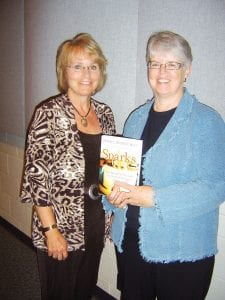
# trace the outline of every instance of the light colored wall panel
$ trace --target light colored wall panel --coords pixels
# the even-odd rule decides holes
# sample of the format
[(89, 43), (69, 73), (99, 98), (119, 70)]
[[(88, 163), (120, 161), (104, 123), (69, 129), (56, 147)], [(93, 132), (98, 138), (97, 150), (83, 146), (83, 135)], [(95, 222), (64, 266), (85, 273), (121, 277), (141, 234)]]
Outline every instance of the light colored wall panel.
[(207, 296), (206, 300), (224, 300), (225, 296), (225, 287), (224, 280), (221, 280), (221, 279), (214, 276), (213, 275), (211, 286)]
[(25, 83), (26, 89), (25, 93), (26, 99), (26, 124), (28, 124), (35, 105), (42, 100), (57, 93), (56, 79), (55, 74), (55, 58), (57, 49), (60, 43), (80, 32), (89, 32), (95, 38), (102, 48), (108, 60), (108, 79), (105, 87), (95, 98), (107, 103), (111, 106), (115, 114), (118, 131), (121, 132), (125, 118), (134, 105), (136, 78), (137, 31), (138, 19), (138, 1), (121, 0), (100, 0), (96, 1), (88, 0), (79, 0), (75, 1), (71, 0), (64, 1), (56, 0), (41, 1), (37, 0), (29, 1), (25, 1), (25, 52), (26, 62), (25, 69), (26, 79)]
[(192, 48), (194, 60), (193, 61), (193, 70), (187, 85), (191, 93), (196, 95), (200, 101), (212, 106), (216, 108), (222, 115), (225, 120), (225, 103), (224, 99), (225, 89), (225, 75), (224, 71), (225, 61), (225, 1), (221, 0), (207, 0), (203, 1), (199, 0), (186, 0), (180, 1), (176, 0), (164, 1), (157, 1), (151, 0), (149, 1), (140, 1), (139, 10), (138, 44), (137, 63), (137, 79), (136, 102), (139, 105), (152, 96), (147, 83), (145, 59), (145, 50), (147, 41), (150, 34), (155, 31), (162, 30), (171, 30), (181, 34), (188, 40)]
[(0, 32), (1, 36), (0, 49), (0, 123), (0, 132), (7, 132), (15, 135), (22, 136), (24, 135), (24, 111), (23, 107), (24, 101), (24, 60), (23, 37), (24, 30), (23, 25), (24, 18), (23, 17), (23, 1), (19, 0), (0, 0)]
[(218, 246), (220, 250), (216, 257), (215, 268), (214, 274), (215, 276), (220, 278), (224, 280), (225, 278), (225, 251), (222, 251), (222, 249), (225, 249), (225, 238), (218, 237)]

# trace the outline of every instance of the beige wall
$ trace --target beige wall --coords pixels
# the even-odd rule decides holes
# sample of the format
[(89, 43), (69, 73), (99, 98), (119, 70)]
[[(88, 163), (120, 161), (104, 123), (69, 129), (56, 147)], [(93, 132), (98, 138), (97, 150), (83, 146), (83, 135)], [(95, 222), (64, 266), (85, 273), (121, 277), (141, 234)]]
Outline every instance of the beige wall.
[(0, 215), (6, 220), (27, 235), (30, 236), (31, 216), (31, 205), (23, 205), (19, 200), (19, 193), (20, 189), (21, 177), (23, 165), (23, 149), (9, 144), (8, 143), (0, 142)]

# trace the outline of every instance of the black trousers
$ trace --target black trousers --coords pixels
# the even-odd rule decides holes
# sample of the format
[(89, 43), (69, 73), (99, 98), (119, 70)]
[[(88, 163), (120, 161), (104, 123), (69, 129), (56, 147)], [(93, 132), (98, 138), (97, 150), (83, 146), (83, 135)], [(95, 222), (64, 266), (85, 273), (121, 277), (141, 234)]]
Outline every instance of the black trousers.
[(71, 251), (65, 261), (59, 261), (47, 256), (47, 252), (39, 250), (37, 250), (38, 263), (42, 295), (42, 300), (90, 300), (95, 288), (98, 277), (98, 272), (100, 260), (104, 244), (104, 236), (105, 222), (104, 211), (99, 207), (96, 212), (96, 204), (91, 199), (90, 202), (86, 201), (85, 230), (85, 251)]
[(151, 263), (144, 261), (140, 255), (138, 244), (138, 235), (136, 231), (127, 229), (126, 228), (123, 246), (124, 252), (119, 254), (116, 250), (118, 267), (118, 287), (121, 291), (121, 300), (155, 300), (157, 296), (157, 300), (203, 300), (206, 296), (210, 285), (214, 264), (214, 256), (193, 262), (176, 262), (164, 264), (162, 263)]

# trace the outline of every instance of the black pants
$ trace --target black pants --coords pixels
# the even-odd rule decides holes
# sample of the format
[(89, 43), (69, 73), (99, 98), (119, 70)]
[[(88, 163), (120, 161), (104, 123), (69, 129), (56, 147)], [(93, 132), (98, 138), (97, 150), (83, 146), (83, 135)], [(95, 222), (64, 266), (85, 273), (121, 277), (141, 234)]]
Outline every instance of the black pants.
[(95, 289), (98, 277), (98, 272), (101, 255), (104, 244), (104, 235), (105, 221), (104, 212), (101, 208), (96, 211), (96, 204), (86, 201), (86, 206), (85, 227), (85, 251), (75, 251), (69, 252), (69, 255), (65, 261), (59, 261), (47, 256), (47, 252), (37, 250), (38, 263), (42, 294), (42, 300), (86, 300), (90, 299)]
[(144, 261), (140, 255), (138, 244), (138, 237), (137, 232), (130, 230), (126, 230), (123, 246), (125, 252), (121, 253), (117, 252), (118, 272), (118, 287), (121, 291), (121, 300), (155, 300), (157, 296), (157, 300), (203, 300), (206, 296), (210, 285), (214, 264), (214, 256), (193, 262), (176, 262), (164, 264), (162, 263), (151, 263)]

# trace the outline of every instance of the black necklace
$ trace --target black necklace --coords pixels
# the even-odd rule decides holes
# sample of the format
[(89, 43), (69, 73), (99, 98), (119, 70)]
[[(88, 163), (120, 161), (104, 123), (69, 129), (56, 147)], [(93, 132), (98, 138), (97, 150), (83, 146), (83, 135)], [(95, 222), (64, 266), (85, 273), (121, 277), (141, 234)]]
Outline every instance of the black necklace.
[(88, 126), (87, 117), (91, 109), (91, 100), (90, 103), (88, 111), (86, 114), (87, 115), (82, 116), (79, 112), (73, 104), (73, 106), (75, 110), (81, 118), (81, 124), (85, 127), (87, 127)]

